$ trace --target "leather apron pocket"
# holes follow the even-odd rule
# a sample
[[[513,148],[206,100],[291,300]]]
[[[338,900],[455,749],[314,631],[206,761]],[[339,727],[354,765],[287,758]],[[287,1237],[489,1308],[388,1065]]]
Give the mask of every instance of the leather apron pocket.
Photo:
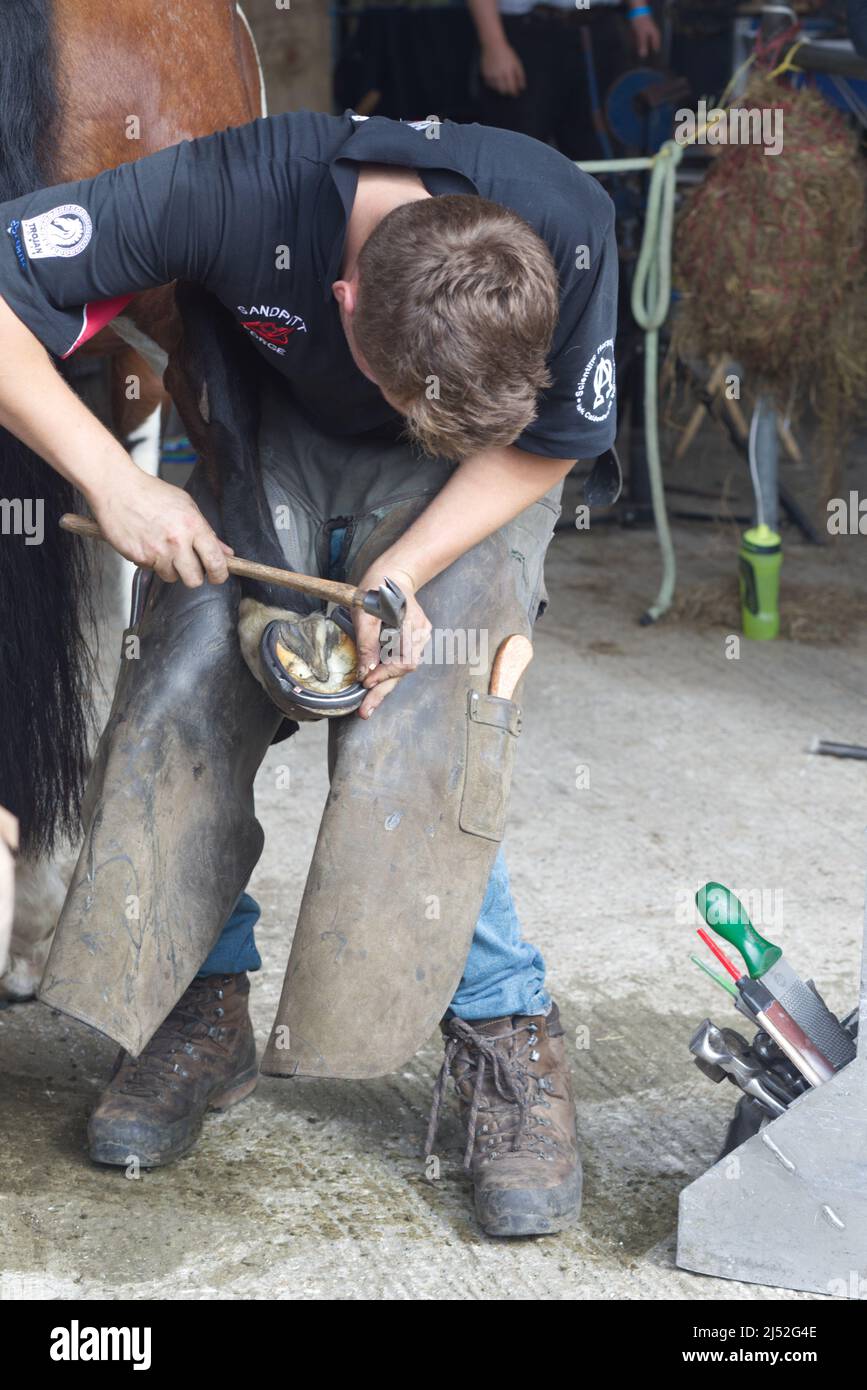
[[[513,765],[522,718],[520,707],[514,701],[471,690],[468,694],[467,743],[465,774],[459,819],[461,830],[494,841],[503,840]]]

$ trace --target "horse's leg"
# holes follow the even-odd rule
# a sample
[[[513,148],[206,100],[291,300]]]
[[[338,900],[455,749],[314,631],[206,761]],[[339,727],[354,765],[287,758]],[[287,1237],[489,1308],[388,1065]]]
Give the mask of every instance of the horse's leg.
[[[25,857],[17,862],[15,884],[15,906],[8,961],[0,982],[0,998],[27,1000],[35,995],[50,947],[50,941],[64,901],[75,857],[67,855],[51,859]]]

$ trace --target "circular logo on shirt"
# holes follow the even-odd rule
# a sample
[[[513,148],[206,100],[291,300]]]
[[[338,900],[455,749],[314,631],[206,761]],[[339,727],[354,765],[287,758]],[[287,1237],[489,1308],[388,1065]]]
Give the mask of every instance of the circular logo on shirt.
[[[68,204],[56,207],[33,218],[22,221],[21,228],[25,248],[31,259],[54,257],[70,257],[78,254],[85,249],[92,236],[92,221],[87,211],[79,205]]]
[[[616,381],[613,339],[608,339],[597,347],[583,371],[575,394],[578,413],[594,423],[603,422],[608,418],[616,397]]]

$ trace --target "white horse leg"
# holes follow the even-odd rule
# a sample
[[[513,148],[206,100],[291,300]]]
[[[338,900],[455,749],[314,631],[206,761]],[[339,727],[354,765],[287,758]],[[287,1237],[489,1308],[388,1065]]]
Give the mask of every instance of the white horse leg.
[[[76,857],[71,854],[62,859],[48,860],[18,860],[15,881],[15,904],[8,961],[5,971],[0,978],[0,998],[23,1000],[33,997],[40,981],[50,946],[52,935],[64,901],[67,887]]]

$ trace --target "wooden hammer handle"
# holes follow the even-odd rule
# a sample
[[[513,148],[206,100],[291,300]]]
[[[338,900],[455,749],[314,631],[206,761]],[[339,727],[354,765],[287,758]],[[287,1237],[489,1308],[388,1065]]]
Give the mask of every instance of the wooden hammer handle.
[[[523,634],[513,634],[503,640],[496,652],[490,675],[489,694],[511,700],[518,683],[533,658],[533,647],[531,641]]]
[[[316,597],[348,606],[359,606],[363,601],[364,595],[356,586],[298,573],[233,556],[225,556],[229,574],[292,588]],[[96,522],[75,514],[64,514],[60,519],[60,528],[84,537],[106,540]]]

